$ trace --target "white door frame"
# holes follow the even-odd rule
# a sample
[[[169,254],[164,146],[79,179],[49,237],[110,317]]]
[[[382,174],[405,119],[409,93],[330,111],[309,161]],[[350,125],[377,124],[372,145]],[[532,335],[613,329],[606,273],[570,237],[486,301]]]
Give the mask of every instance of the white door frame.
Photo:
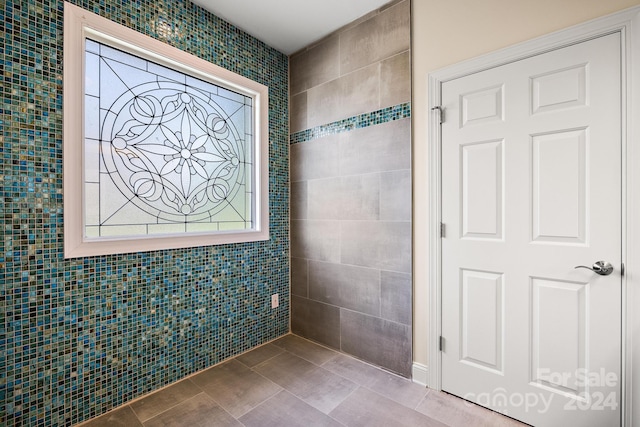
[[[640,220],[640,5],[544,36],[434,71],[428,75],[429,111],[428,123],[429,127],[429,210],[430,214],[429,235],[429,343],[428,387],[441,391],[441,354],[437,347],[442,325],[441,239],[440,235],[442,166],[441,139],[438,111],[433,108],[440,105],[442,84],[448,81],[604,35],[616,32],[621,33],[622,53],[622,166],[622,259],[626,268],[622,286],[622,394],[621,398],[623,425],[632,426],[632,417],[640,426],[640,339],[632,340],[634,331],[640,332],[640,313],[633,316],[633,307],[640,307],[640,290],[633,291],[640,283]],[[636,361],[635,373],[632,365],[635,357]],[[633,390],[634,377],[637,390]]]

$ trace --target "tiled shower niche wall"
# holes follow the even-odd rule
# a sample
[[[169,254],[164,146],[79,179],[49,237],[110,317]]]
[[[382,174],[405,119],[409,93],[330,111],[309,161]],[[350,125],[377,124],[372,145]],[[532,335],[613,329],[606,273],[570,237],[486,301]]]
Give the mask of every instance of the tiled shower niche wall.
[[[412,356],[411,200],[410,77],[410,0],[404,0],[389,5],[358,20],[320,42],[292,56],[290,60],[291,108],[291,171],[292,331],[301,335],[403,375],[410,376]]]
[[[3,81],[0,111],[0,181],[2,250],[0,254],[0,426],[70,425],[92,417],[287,332],[289,322],[288,131],[288,57],[185,0],[75,0],[74,4],[269,86],[270,121],[270,241],[261,242],[64,260],[63,256],[62,93],[63,1],[8,0],[0,2],[0,61]],[[271,310],[269,295],[280,293],[280,308]]]

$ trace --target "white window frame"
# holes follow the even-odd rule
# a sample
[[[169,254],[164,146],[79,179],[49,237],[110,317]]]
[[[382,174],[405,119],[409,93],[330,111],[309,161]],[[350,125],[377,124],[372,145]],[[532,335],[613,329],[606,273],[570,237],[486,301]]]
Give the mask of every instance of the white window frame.
[[[269,240],[268,182],[268,88],[261,84],[94,14],[65,1],[64,18],[64,145],[64,252],[65,258],[202,246]],[[92,39],[162,65],[251,97],[253,101],[254,146],[254,181],[252,185],[255,197],[252,219],[254,226],[249,230],[217,231],[197,233],[182,233],[142,236],[120,236],[112,238],[89,239],[85,237],[83,208],[84,204],[84,167],[83,163],[84,131],[83,127],[85,66],[85,41],[88,37]]]

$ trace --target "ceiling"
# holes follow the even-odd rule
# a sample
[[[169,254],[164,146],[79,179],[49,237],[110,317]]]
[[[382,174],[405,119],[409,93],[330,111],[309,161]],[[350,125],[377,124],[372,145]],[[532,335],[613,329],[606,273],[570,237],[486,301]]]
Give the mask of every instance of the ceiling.
[[[196,4],[208,10],[274,48],[288,55],[297,51],[322,38],[343,26],[391,1],[389,0],[191,0]]]

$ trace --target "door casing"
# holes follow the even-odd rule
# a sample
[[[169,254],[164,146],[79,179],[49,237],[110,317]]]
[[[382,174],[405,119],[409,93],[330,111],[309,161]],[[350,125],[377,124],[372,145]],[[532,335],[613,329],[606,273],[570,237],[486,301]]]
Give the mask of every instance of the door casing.
[[[428,77],[429,103],[429,187],[429,301],[429,344],[428,387],[441,391],[441,356],[438,346],[442,323],[441,238],[440,234],[441,212],[441,186],[442,162],[440,124],[440,113],[436,107],[440,106],[442,84],[448,81],[608,34],[617,32],[621,34],[622,64],[622,124],[622,259],[625,266],[625,273],[622,283],[622,373],[622,426],[632,426],[634,419],[640,423],[640,340],[633,341],[634,330],[640,332],[640,314],[633,315],[632,308],[640,306],[640,291],[633,291],[640,283],[640,196],[633,198],[633,194],[640,195],[640,120],[631,118],[640,116],[640,5],[620,12],[590,21],[432,72]],[[639,236],[636,240],[630,236]]]

